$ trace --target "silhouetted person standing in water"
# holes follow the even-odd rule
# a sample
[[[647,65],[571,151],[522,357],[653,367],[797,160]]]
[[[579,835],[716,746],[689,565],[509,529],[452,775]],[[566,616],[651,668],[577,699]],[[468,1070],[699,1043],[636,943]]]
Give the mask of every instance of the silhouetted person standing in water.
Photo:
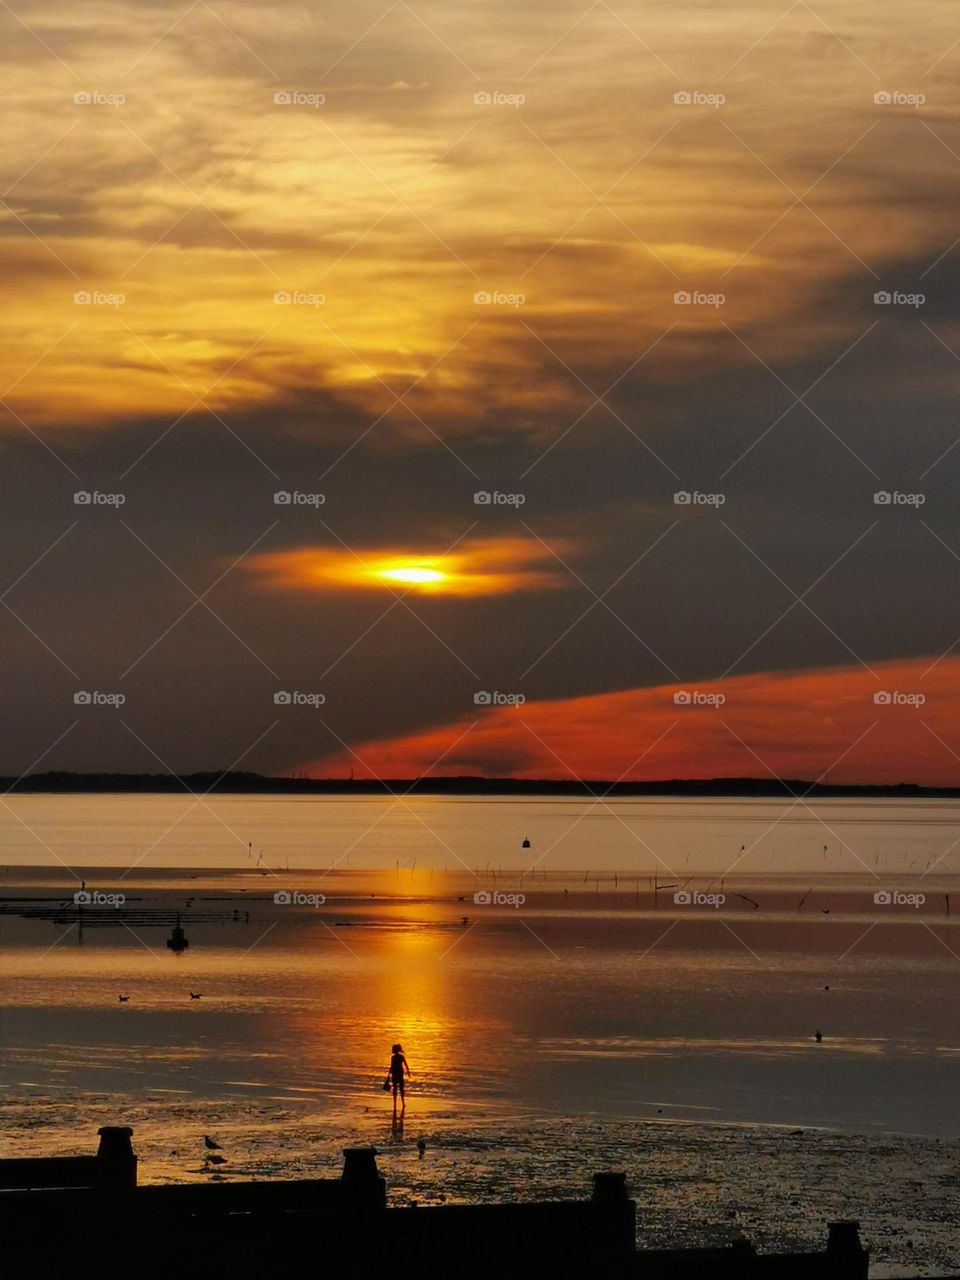
[[[398,1090],[401,1101],[401,1111],[405,1111],[405,1076],[412,1075],[401,1045],[397,1043],[392,1046],[392,1053],[389,1074],[392,1085],[393,1095],[393,1109],[395,1115],[397,1110],[397,1102]]]

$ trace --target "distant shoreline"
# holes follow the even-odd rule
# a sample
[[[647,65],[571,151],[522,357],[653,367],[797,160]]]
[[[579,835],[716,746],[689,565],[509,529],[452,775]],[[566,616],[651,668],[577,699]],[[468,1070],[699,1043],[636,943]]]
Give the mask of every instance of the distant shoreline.
[[[172,794],[189,793],[239,795],[330,795],[335,796],[422,795],[469,797],[552,796],[594,798],[625,797],[822,799],[827,798],[960,799],[960,787],[934,787],[911,783],[846,785],[795,779],[727,778],[642,781],[519,779],[475,776],[425,777],[413,779],[366,779],[275,777],[246,772],[210,772],[177,775],[151,774],[48,772],[0,779],[0,786],[6,794]]]

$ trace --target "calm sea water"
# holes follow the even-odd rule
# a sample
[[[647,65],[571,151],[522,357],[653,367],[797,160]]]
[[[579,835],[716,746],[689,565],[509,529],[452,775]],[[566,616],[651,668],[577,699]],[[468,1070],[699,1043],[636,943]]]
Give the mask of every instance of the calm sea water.
[[[634,873],[691,872],[863,873],[960,874],[960,801],[819,801],[622,799],[587,801],[576,798],[432,798],[200,797],[184,796],[7,796],[0,811],[0,864],[130,867],[250,869],[259,853],[269,868],[312,869],[349,868],[474,870],[492,868]]]
[[[913,1218],[926,1223],[930,1264],[951,1253],[939,1204],[955,1202],[960,1126],[960,898],[956,893],[960,804],[831,801],[811,807],[761,801],[402,800],[9,796],[0,812],[0,974],[3,982],[2,1093],[8,1151],[89,1151],[100,1123],[132,1123],[146,1181],[213,1177],[200,1139],[215,1133],[226,1155],[218,1176],[290,1176],[334,1170],[344,1142],[374,1141],[396,1194],[421,1201],[529,1194],[582,1195],[594,1169],[618,1163],[644,1184],[658,1241],[735,1227],[765,1238],[815,1238],[829,1214],[874,1215],[876,1241],[895,1259],[905,1201],[922,1190]],[[404,1127],[395,1131],[382,1082],[392,1041],[402,1041],[414,1073]],[[191,945],[179,955],[165,946],[177,912]],[[75,910],[80,890],[115,897]],[[423,1135],[429,1147],[421,1162],[412,1143]]]

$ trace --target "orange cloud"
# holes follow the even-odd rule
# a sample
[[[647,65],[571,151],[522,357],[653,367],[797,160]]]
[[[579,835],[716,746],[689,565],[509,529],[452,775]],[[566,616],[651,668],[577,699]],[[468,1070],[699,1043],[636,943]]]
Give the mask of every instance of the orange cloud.
[[[669,685],[554,701],[532,701],[521,705],[477,706],[456,722],[406,737],[370,742],[312,763],[314,776],[349,771],[384,778],[466,774],[509,775],[521,778],[663,779],[744,776],[819,779],[835,783],[887,783],[960,784],[960,745],[955,712],[960,683],[960,656],[941,660],[922,658],[875,664],[876,677],[859,666],[787,673],[762,673],[684,686]]]
[[[252,556],[246,565],[268,587],[288,590],[321,592],[334,590],[375,589],[466,596],[501,594],[515,591],[561,587],[568,579],[549,550],[533,538],[499,537],[463,541],[450,551],[424,552],[404,547],[363,549],[304,547]],[[558,554],[569,552],[572,544],[554,541]]]

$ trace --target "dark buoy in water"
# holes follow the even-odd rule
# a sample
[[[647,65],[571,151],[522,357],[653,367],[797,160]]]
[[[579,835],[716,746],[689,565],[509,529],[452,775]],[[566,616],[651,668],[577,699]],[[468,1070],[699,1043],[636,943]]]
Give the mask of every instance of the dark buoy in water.
[[[181,952],[185,950],[189,947],[189,941],[185,936],[183,929],[180,923],[180,917],[178,913],[176,923],[166,943],[167,948],[175,952]]]
[[[528,837],[524,837],[521,847],[524,848],[531,848],[531,842]]]

